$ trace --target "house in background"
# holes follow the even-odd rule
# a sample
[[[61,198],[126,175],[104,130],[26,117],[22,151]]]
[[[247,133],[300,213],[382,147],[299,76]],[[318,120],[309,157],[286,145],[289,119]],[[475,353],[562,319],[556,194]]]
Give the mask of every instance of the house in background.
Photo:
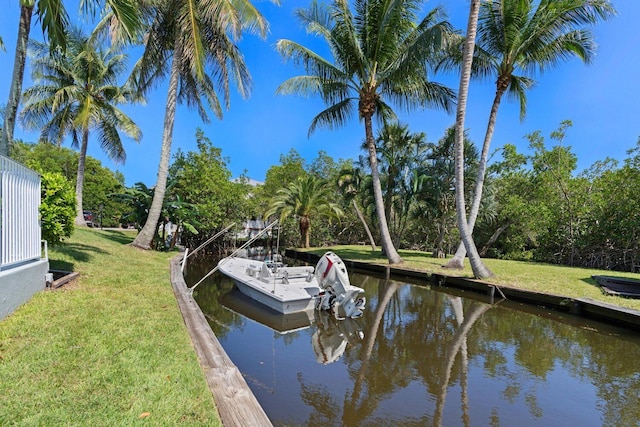
[[[47,255],[42,253],[41,231],[39,213],[41,186],[39,174],[8,158],[0,156],[0,320],[11,314],[14,310],[27,301],[37,292],[46,288],[49,266]]]

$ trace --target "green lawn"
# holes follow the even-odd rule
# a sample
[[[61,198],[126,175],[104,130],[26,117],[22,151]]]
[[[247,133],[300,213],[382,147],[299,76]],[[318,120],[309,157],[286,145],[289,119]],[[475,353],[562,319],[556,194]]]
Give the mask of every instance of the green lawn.
[[[640,310],[640,299],[631,299],[604,295],[591,277],[591,275],[613,275],[623,277],[628,277],[640,280],[640,274],[623,273],[592,269],[576,268],[555,265],[527,262],[486,259],[486,265],[495,273],[496,277],[485,281],[499,285],[576,298],[581,297],[586,297],[629,308]],[[467,259],[465,263],[465,269],[461,271],[442,268],[446,260],[433,258],[430,253],[416,251],[400,250],[399,252],[405,261],[400,267],[421,271],[459,277],[474,278]],[[326,248],[314,248],[307,250],[319,255],[330,249],[344,259],[388,265],[388,260],[380,255],[380,251],[372,252],[369,246],[361,246],[351,245]]]
[[[65,246],[49,250],[51,268],[80,272],[79,278],[57,290],[40,292],[13,314],[0,322],[0,425],[78,425],[117,426],[150,423],[154,425],[220,425],[218,414],[173,294],[169,272],[169,259],[176,254],[142,251],[128,245],[134,237],[133,232],[79,229]]]

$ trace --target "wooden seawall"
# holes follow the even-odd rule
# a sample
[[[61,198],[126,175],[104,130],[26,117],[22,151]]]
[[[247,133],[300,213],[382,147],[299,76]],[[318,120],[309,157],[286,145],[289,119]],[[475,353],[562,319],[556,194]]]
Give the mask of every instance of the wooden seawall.
[[[207,382],[212,393],[221,419],[224,426],[235,427],[266,427],[273,425],[250,389],[239,370],[230,359],[213,333],[204,315],[188,290],[181,271],[180,264],[181,256],[175,256],[171,262],[171,279],[173,290],[206,378]]]

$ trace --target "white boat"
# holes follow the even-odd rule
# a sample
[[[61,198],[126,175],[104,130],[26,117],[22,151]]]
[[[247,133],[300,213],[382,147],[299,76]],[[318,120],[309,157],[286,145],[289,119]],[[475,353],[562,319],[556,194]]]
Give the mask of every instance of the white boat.
[[[366,302],[365,298],[359,296],[364,290],[351,284],[343,261],[334,252],[327,252],[321,258],[315,268],[311,266],[301,266],[291,267],[275,261],[260,261],[237,257],[224,258],[218,264],[219,271],[233,280],[242,293],[282,314],[286,314],[317,309],[332,311],[336,318],[356,318],[361,316]]]

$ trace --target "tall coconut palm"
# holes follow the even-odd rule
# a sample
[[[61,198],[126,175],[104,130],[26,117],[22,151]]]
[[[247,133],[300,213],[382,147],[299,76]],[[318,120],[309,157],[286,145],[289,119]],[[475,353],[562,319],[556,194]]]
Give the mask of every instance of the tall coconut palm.
[[[536,83],[530,76],[536,71],[542,72],[564,60],[576,57],[588,64],[592,59],[596,48],[591,32],[583,27],[594,24],[613,15],[615,11],[608,0],[540,0],[535,8],[533,0],[520,0],[516,1],[490,0],[482,3],[479,13],[478,44],[478,56],[473,68],[482,76],[493,76],[496,80],[496,91],[490,112],[481,155],[480,165],[477,174],[474,196],[468,219],[468,230],[472,233],[480,206],[489,150],[502,97],[506,92],[520,102],[520,118],[524,118],[526,111],[526,91]],[[451,268],[462,268],[467,246],[461,244],[453,259],[446,265]]]
[[[310,247],[310,236],[311,222],[315,215],[333,217],[340,217],[343,213],[338,204],[331,201],[334,199],[333,191],[326,181],[317,178],[311,175],[297,179],[285,188],[280,189],[272,199],[268,208],[264,215],[265,219],[274,214],[278,214],[280,223],[283,223],[289,216],[294,215],[298,218],[301,238],[301,245],[306,248]]]
[[[20,14],[13,72],[4,122],[0,136],[0,155],[8,156],[10,145],[13,139],[15,124],[22,88],[29,36],[33,14],[35,13],[42,26],[43,33],[47,35],[52,49],[60,47],[64,50],[66,43],[67,27],[70,21],[62,0],[20,0]],[[98,10],[103,10],[106,3],[106,10],[112,11],[118,21],[129,36],[133,34],[139,29],[140,21],[136,2],[129,0],[89,0],[82,2],[84,12],[93,15]]]
[[[309,9],[297,11],[297,15],[310,33],[325,38],[334,57],[332,62],[313,51],[291,40],[278,40],[276,47],[283,57],[301,63],[308,75],[294,77],[282,83],[276,92],[282,94],[319,94],[328,107],[312,120],[308,134],[313,133],[317,127],[326,127],[330,129],[344,125],[357,109],[359,118],[363,121],[374,187],[375,201],[383,251],[391,264],[401,263],[402,259],[393,244],[387,224],[378,167],[375,141],[372,121],[374,117],[381,120],[395,119],[395,114],[388,102],[393,102],[407,110],[421,106],[430,106],[448,110],[452,108],[454,95],[451,90],[428,79],[429,63],[448,41],[453,32],[449,23],[441,20],[442,10],[437,7],[418,22],[417,12],[424,1],[416,0],[397,1],[391,0],[356,0],[352,2],[334,0],[329,6],[321,6],[314,0]],[[349,3],[353,3],[354,11],[350,10]]]
[[[480,0],[471,0],[467,29],[463,52],[462,63],[455,128],[455,165],[456,187],[456,208],[458,228],[463,242],[470,259],[472,270],[475,278],[485,278],[492,277],[493,273],[487,268],[481,260],[472,237],[472,231],[467,223],[466,208],[464,193],[464,126],[469,85],[473,59],[480,4]]]
[[[154,11],[154,19],[146,39],[144,54],[136,66],[135,79],[141,93],[147,92],[168,74],[169,80],[160,160],[152,205],[146,223],[134,241],[133,246],[149,249],[159,220],[165,194],[176,107],[179,102],[184,102],[189,106],[197,109],[203,121],[208,121],[208,116],[205,108],[207,104],[218,118],[222,117],[223,107],[230,108],[230,80],[235,83],[241,96],[246,97],[250,89],[250,76],[238,47],[233,42],[241,37],[243,30],[257,31],[264,38],[268,27],[266,21],[249,0],[226,1],[214,0],[168,0],[159,4]],[[219,98],[217,91],[222,92],[223,104]]]
[[[118,86],[118,78],[126,71],[127,61],[126,55],[110,50],[105,50],[91,42],[88,37],[81,34],[77,29],[69,33],[67,50],[57,49],[50,53],[47,46],[41,43],[32,43],[32,78],[35,84],[24,92],[25,105],[21,115],[21,120],[27,130],[40,130],[40,141],[60,144],[65,136],[71,135],[73,145],[80,148],[77,172],[76,193],[77,212],[75,221],[76,225],[84,225],[83,208],[83,189],[85,162],[90,133],[96,130],[102,150],[115,162],[123,162],[127,159],[120,135],[120,131],[137,141],[141,139],[142,133],[135,123],[117,105],[133,101],[134,93],[125,86]]]

